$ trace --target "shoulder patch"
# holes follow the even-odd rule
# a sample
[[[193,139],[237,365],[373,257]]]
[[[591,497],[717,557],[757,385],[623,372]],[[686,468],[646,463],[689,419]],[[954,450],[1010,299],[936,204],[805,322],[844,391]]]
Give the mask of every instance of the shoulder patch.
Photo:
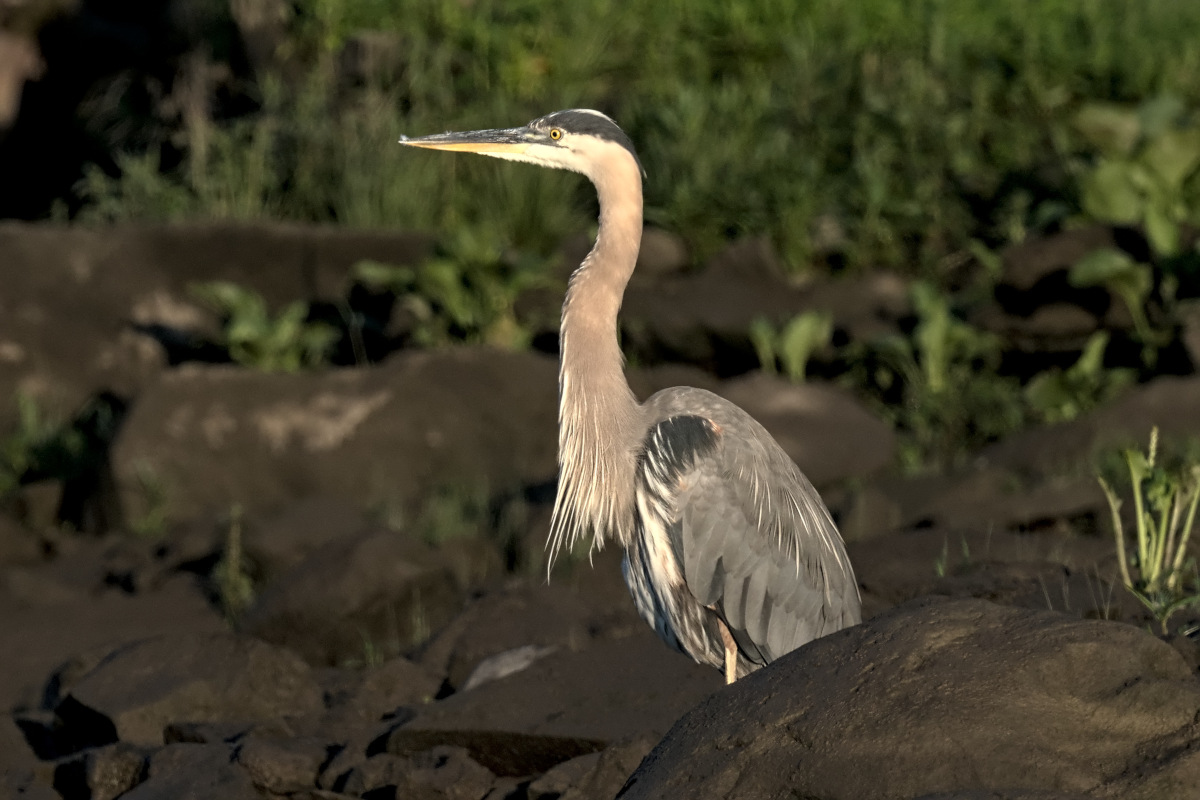
[[[692,415],[682,415],[669,418],[651,428],[643,444],[642,452],[639,458],[639,467],[650,470],[659,481],[666,482],[691,468],[697,458],[715,451],[720,434],[720,428],[706,418]]]

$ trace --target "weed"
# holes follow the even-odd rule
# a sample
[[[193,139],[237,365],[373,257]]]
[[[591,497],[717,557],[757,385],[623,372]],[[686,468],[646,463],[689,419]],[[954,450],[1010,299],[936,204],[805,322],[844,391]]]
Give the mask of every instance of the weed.
[[[254,600],[254,587],[244,555],[242,537],[243,532],[242,511],[241,505],[235,503],[231,508],[227,526],[224,546],[221,558],[215,566],[213,572],[213,578],[221,607],[226,618],[231,624],[236,622]]]
[[[776,372],[777,362],[782,364],[785,374],[791,380],[798,383],[805,381],[807,364],[814,353],[829,345],[833,332],[833,316],[827,312],[813,311],[801,314],[795,317],[777,332],[766,318],[758,318],[751,324],[750,335],[763,370],[772,373]]]
[[[851,344],[846,351],[851,368],[843,379],[876,395],[877,408],[899,428],[901,467],[907,471],[952,466],[964,453],[1019,428],[1025,418],[1017,380],[997,374],[1002,344],[997,337],[975,328],[954,316],[948,299],[928,282],[915,282],[911,290],[917,321],[911,336],[889,335],[867,345]]]
[[[221,316],[223,323],[220,343],[236,363],[264,371],[294,371],[323,364],[338,337],[337,331],[328,325],[306,321],[309,311],[307,303],[300,301],[289,304],[277,316],[271,316],[262,297],[253,291],[229,282],[218,281],[191,286],[191,292]]]
[[[1127,536],[1120,512],[1123,503],[1106,479],[1097,476],[1110,507],[1120,574],[1125,587],[1149,609],[1166,634],[1169,618],[1180,609],[1200,603],[1200,583],[1194,558],[1189,558],[1187,548],[1195,521],[1200,494],[1200,462],[1189,461],[1174,469],[1164,468],[1158,458],[1158,430],[1156,426],[1151,432],[1149,447],[1146,453],[1131,448],[1124,451],[1134,505],[1135,529],[1132,543]]]
[[[1110,336],[1101,330],[1090,337],[1076,363],[1064,370],[1055,368],[1036,375],[1024,388],[1024,397],[1036,416],[1048,422],[1068,421],[1112,398],[1122,389],[1132,384],[1137,377],[1131,369],[1104,369],[1103,358]]]
[[[137,486],[142,496],[141,513],[130,521],[130,530],[139,537],[154,540],[160,540],[166,532],[169,504],[169,495],[165,480],[145,462],[139,462],[135,467],[135,477]]]
[[[415,268],[395,266],[372,261],[360,261],[353,269],[353,279],[373,292],[386,291],[393,293],[412,320],[411,336],[415,343],[424,346],[438,346],[459,341],[483,343],[507,349],[525,349],[532,334],[515,319],[514,304],[520,293],[530,288],[551,286],[550,271],[544,260],[529,256],[509,256],[485,242],[484,237],[461,231],[450,244],[441,246],[438,256]]]
[[[1188,119],[1184,102],[1174,95],[1159,95],[1135,107],[1104,103],[1087,104],[1076,115],[1074,125],[1099,153],[1093,165],[1081,181],[1081,204],[1088,215],[1105,223],[1142,226],[1153,251],[1159,258],[1177,255],[1181,246],[1181,226],[1200,223],[1200,185],[1190,180],[1200,169],[1200,121]]]

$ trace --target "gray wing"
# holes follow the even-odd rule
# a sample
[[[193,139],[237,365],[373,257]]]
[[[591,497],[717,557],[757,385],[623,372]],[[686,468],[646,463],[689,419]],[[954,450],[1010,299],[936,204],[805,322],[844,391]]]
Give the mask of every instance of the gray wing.
[[[689,463],[679,463],[677,490],[668,517],[667,531],[687,587],[699,603],[714,610],[726,621],[745,658],[756,665],[767,663],[813,639],[860,621],[860,596],[839,534],[814,488],[763,427],[735,406],[725,404],[700,417],[717,433],[710,447],[692,448]],[[666,426],[699,416],[685,415],[667,419],[652,430],[648,443]]]

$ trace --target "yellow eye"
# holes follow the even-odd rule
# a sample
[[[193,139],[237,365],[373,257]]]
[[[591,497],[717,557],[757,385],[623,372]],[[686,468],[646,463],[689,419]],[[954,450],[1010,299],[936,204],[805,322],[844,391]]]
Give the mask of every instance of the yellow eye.
[[[552,128],[550,132],[550,137],[554,140],[558,140],[561,138],[562,134],[561,130],[556,128]]]

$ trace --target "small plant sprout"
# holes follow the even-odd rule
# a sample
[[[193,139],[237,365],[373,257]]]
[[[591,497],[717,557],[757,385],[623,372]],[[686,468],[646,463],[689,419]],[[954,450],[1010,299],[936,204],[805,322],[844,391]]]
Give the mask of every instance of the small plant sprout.
[[[1184,607],[1200,603],[1195,560],[1188,558],[1187,549],[1195,521],[1200,492],[1200,464],[1190,461],[1178,470],[1168,470],[1158,462],[1158,430],[1156,426],[1151,433],[1147,454],[1130,448],[1122,452],[1129,474],[1135,512],[1135,540],[1130,542],[1120,515],[1122,502],[1108,482],[1101,476],[1097,477],[1110,506],[1121,579],[1128,590],[1144,604],[1156,618],[1165,635],[1169,618]]]
[[[222,608],[228,621],[235,622],[250,605],[254,596],[253,583],[245,562],[242,539],[243,527],[242,523],[243,513],[242,507],[238,502],[231,506],[224,549],[221,559],[214,568],[213,577]]]
[[[753,322],[750,329],[751,340],[764,371],[775,374],[777,361],[783,366],[784,373],[792,382],[801,383],[806,379],[807,365],[813,354],[830,344],[834,328],[832,315],[827,312],[811,311],[796,316],[777,332],[768,320],[760,318]]]

